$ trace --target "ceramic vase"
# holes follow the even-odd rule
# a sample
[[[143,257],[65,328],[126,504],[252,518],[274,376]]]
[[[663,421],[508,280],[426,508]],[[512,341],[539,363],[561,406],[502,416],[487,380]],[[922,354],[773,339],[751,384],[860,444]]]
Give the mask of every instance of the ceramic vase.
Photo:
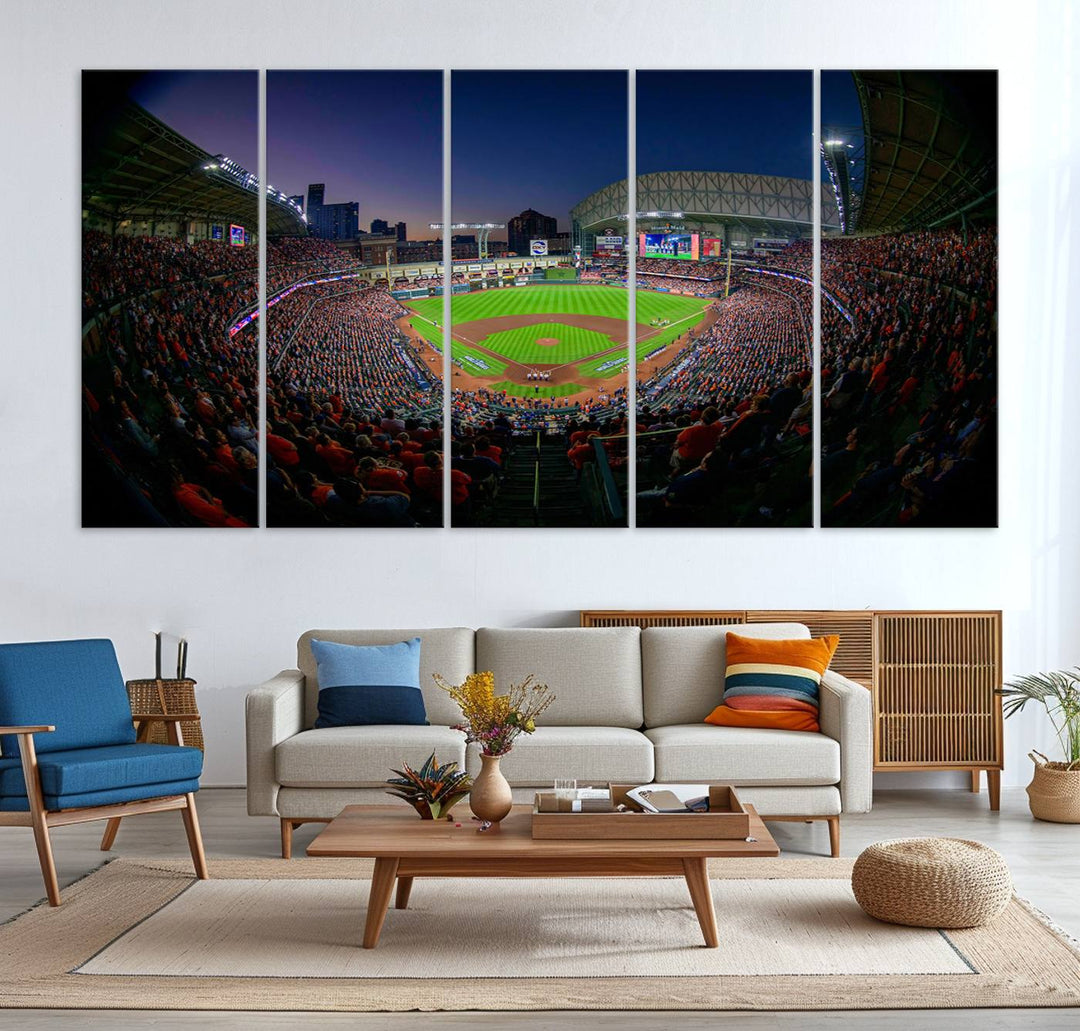
[[[490,756],[481,754],[482,770],[475,779],[469,797],[469,804],[472,812],[478,819],[491,823],[498,823],[510,813],[512,806],[512,794],[510,786],[500,769],[500,756]]]

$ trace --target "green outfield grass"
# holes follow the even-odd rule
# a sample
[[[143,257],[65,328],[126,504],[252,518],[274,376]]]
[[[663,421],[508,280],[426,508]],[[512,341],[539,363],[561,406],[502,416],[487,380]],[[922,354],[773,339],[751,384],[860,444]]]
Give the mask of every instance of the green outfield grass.
[[[511,360],[526,365],[549,364],[561,365],[591,356],[616,346],[615,342],[605,334],[572,325],[557,323],[537,323],[494,333],[482,339],[473,341]],[[558,345],[540,345],[536,341],[544,338],[559,339]]]
[[[441,351],[443,344],[443,338],[442,329],[433,325],[424,318],[414,317],[409,320],[410,326],[422,337]]]
[[[699,322],[704,310],[711,301],[679,295],[638,290],[636,294],[636,318],[638,339],[636,345],[636,360],[640,361],[646,354],[675,339]],[[656,318],[666,318],[673,324],[653,333],[649,323]],[[644,333],[651,334],[645,339],[641,339]]]
[[[452,299],[452,322],[455,327],[475,320],[529,314],[572,314],[607,317],[622,320],[626,320],[628,309],[627,291],[618,288],[588,285],[539,286],[493,289],[467,294],[454,295]],[[426,310],[416,309],[437,321],[441,319],[441,298],[437,298],[439,310],[434,315]],[[420,305],[432,299],[421,299]]]
[[[580,384],[571,383],[547,385],[514,383],[508,380],[504,380],[491,385],[491,389],[497,391],[504,391],[512,396],[523,397],[539,397],[554,398],[574,394],[589,388]]]
[[[491,289],[452,297],[452,322],[456,329],[478,320],[521,315],[588,315],[624,320],[627,316],[627,293],[622,289],[601,285],[539,286]],[[625,374],[625,364],[598,372],[613,356],[591,357],[615,345],[605,334],[552,321],[496,333],[475,341],[513,361],[525,364],[561,364],[582,359],[577,366],[578,375],[603,378]],[[636,314],[639,338],[636,348],[637,361],[655,349],[674,340],[699,321],[709,301],[680,295],[641,290],[636,292]],[[442,319],[442,297],[428,297],[405,303],[418,315],[410,323],[423,336],[441,349],[443,333],[431,323]],[[503,375],[507,366],[454,340],[452,354],[469,369],[485,374]],[[673,324],[653,333],[649,323],[656,318],[666,318]],[[536,338],[557,337],[561,343],[553,347],[535,345]],[[487,362],[489,370],[481,370],[468,357]],[[648,339],[639,339],[642,333],[649,333]]]

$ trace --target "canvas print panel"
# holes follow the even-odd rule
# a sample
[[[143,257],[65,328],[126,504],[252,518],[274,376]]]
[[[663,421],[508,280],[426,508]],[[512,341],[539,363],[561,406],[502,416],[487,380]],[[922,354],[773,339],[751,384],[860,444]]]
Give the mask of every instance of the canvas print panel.
[[[453,223],[452,368],[452,525],[461,526],[526,527],[626,526],[628,311],[626,280],[627,73],[602,71],[466,71],[452,74]]]
[[[186,527],[243,527],[257,525],[258,345],[249,317],[257,307],[257,77],[255,72],[207,71],[85,71],[82,83],[82,351],[83,397],[82,524],[87,527],[165,526]]]
[[[637,525],[643,527],[808,526],[812,519],[812,96],[810,71],[640,71],[637,75],[637,346]],[[835,209],[824,203],[825,219],[834,219]]]
[[[982,527],[997,526],[997,74],[992,71],[847,71],[822,73],[822,178],[833,188],[841,216],[838,228],[823,227],[821,275],[822,407],[821,497],[823,526]]]
[[[442,218],[442,73],[434,71],[269,71],[267,78],[268,255],[267,268],[267,521],[270,526],[327,527],[410,527],[442,525],[444,473],[441,324],[443,262],[441,231],[430,227]]]

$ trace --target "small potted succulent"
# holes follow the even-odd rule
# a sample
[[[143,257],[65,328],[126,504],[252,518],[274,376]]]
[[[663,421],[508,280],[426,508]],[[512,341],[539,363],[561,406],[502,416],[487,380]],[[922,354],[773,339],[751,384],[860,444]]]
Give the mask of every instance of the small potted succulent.
[[[1028,754],[1035,764],[1034,778],[1027,788],[1030,809],[1036,819],[1065,823],[1080,823],[1080,668],[1019,676],[1007,683],[1000,693],[1004,696],[1003,710],[1006,718],[1022,711],[1029,701],[1044,706],[1061,746],[1065,761],[1049,761],[1046,756],[1034,751]]]
[[[394,788],[386,793],[405,800],[414,807],[422,818],[427,820],[450,819],[453,807],[470,793],[471,780],[464,771],[458,771],[456,761],[440,765],[434,750],[418,771],[403,762],[403,770],[392,770],[399,776],[386,780]]]

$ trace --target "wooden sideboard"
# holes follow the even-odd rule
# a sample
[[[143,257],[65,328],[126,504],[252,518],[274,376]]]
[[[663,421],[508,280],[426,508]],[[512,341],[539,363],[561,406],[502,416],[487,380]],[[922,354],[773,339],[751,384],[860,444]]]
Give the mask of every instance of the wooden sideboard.
[[[874,695],[874,771],[970,770],[972,791],[979,791],[981,771],[986,771],[991,810],[999,808],[1000,776],[1004,763],[1002,705],[1001,611],[894,610],[723,610],[581,610],[580,622],[583,627],[732,625],[741,623],[794,622],[806,624],[814,637],[836,632],[841,639],[830,668],[863,685]]]

